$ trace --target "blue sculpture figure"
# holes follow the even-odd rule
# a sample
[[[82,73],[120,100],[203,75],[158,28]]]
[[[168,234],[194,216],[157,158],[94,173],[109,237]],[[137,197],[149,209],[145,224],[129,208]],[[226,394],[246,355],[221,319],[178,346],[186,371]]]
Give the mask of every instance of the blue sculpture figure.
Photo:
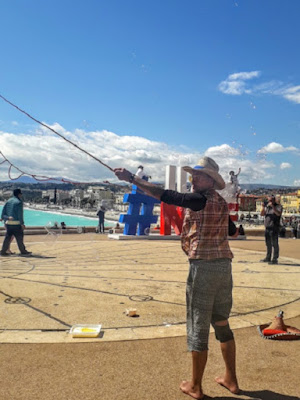
[[[136,235],[141,236],[146,234],[145,231],[150,228],[150,225],[157,223],[158,216],[153,216],[153,210],[154,204],[160,203],[160,201],[152,197],[146,195],[138,189],[136,185],[132,185],[132,193],[124,195],[123,202],[128,202],[129,206],[127,214],[120,214],[119,222],[125,223],[123,234],[126,235]]]

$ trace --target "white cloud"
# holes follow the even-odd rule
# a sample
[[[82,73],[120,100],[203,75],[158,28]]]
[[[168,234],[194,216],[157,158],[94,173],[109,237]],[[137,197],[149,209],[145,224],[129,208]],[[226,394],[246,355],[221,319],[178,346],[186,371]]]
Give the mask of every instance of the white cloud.
[[[250,94],[267,94],[279,96],[284,98],[289,101],[300,104],[300,85],[296,85],[286,84],[280,81],[276,80],[268,81],[257,84],[251,85],[248,81],[254,78],[260,77],[261,73],[260,71],[252,71],[250,72],[242,72],[230,74],[227,78],[218,85],[218,89],[225,94],[235,95]]]
[[[204,155],[214,158],[219,165],[222,176],[228,182],[230,170],[237,171],[240,166],[242,170],[240,177],[240,182],[261,182],[272,177],[273,163],[259,158],[254,162],[249,159],[248,151],[239,147],[235,148],[227,144],[211,147],[202,153],[190,149],[186,147],[180,147],[176,149],[163,142],[153,141],[139,136],[120,135],[107,131],[85,131],[77,129],[72,132],[68,131],[59,124],[54,124],[50,126],[65,136],[112,168],[119,167],[124,167],[135,173],[139,164],[143,165],[147,174],[151,175],[154,181],[164,181],[166,165],[196,165],[199,159]],[[114,174],[102,165],[54,134],[48,134],[48,130],[43,128],[29,134],[0,132],[0,149],[9,160],[22,170],[31,174],[42,175],[52,177],[60,177],[83,182],[108,180],[112,182],[116,181]],[[7,180],[8,165],[3,163],[0,167],[0,180]],[[16,171],[11,171],[12,177],[16,177],[20,174]],[[18,152],[14,151],[18,147]]]
[[[296,180],[294,180],[294,186],[298,186],[300,189],[300,179]]]
[[[235,156],[236,157],[240,156],[240,150],[230,146],[227,144],[221,144],[223,145],[211,147],[206,150],[205,155],[212,158],[216,158],[233,157]]]
[[[250,72],[242,72],[231,74],[229,75],[227,79],[230,80],[248,80],[254,78],[259,77],[261,73],[260,71],[252,71]]]
[[[46,134],[42,134],[40,130],[32,134],[19,134],[0,132],[0,148],[4,155],[15,165],[22,170],[31,174],[42,175],[53,177],[62,177],[75,180],[88,181],[115,180],[114,174],[102,165],[54,134],[47,134],[45,128],[41,128]],[[99,131],[87,132],[79,130],[68,132],[58,124],[53,124],[52,128],[56,129],[70,140],[74,141],[78,146],[90,153],[112,168],[121,166],[129,169],[134,173],[137,169],[138,165],[143,164],[145,168],[145,172],[152,176],[154,180],[163,180],[166,164],[184,165],[195,164],[199,157],[197,153],[179,152],[169,147],[166,143],[151,141],[142,137],[132,136],[121,136],[109,131]],[[0,179],[7,179],[8,164],[1,164]],[[17,177],[20,173],[12,170],[12,176]],[[18,152],[14,151],[18,147]]]
[[[249,72],[241,72],[232,74],[228,76],[225,80],[220,83],[218,87],[221,92],[227,94],[236,95],[240,95],[244,93],[251,93],[250,89],[246,87],[246,81],[260,76],[260,71],[253,71]]]
[[[258,150],[258,154],[263,153],[280,153],[284,152],[293,151],[297,152],[298,150],[297,148],[293,146],[285,147],[280,144],[275,142],[272,142]]]
[[[219,164],[220,172],[226,182],[229,181],[229,171],[234,170],[236,174],[239,168],[241,168],[241,173],[238,180],[242,183],[256,182],[255,181],[261,182],[273,177],[271,170],[276,166],[273,162],[262,159],[258,159],[254,162],[249,159],[249,151],[241,147],[236,148],[232,147],[227,144],[223,144],[223,145],[211,147],[206,150],[204,155],[211,157]]]
[[[291,164],[286,162],[282,162],[280,165],[280,169],[284,170],[282,169],[288,169],[292,167],[292,165]]]
[[[281,94],[282,88],[284,86],[283,82],[277,80],[273,80],[271,81],[263,82],[255,85],[253,86],[252,91],[255,93],[262,94],[260,93],[267,94]]]
[[[293,86],[286,89],[282,91],[282,96],[288,100],[298,104],[300,104],[300,85],[296,86]]]

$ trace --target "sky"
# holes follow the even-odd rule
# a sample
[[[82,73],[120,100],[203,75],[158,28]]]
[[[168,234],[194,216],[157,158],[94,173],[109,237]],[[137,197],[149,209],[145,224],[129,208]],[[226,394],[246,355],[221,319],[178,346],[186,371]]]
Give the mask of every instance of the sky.
[[[141,1],[133,0],[52,0],[47,2],[38,0],[0,0],[0,46],[1,52],[0,75],[0,94],[37,119],[48,125],[111,167],[124,167],[135,173],[140,163],[154,181],[164,181],[166,165],[195,165],[202,156],[211,156],[219,165],[224,180],[229,181],[229,171],[241,169],[239,183],[263,183],[300,187],[300,55],[299,48],[300,26],[299,22],[300,4],[299,0],[162,0]],[[28,173],[84,181],[115,181],[114,173],[0,99],[0,150],[15,166]],[[0,166],[0,180],[8,180],[8,164],[3,162]],[[17,177],[19,172],[11,168],[11,177]]]

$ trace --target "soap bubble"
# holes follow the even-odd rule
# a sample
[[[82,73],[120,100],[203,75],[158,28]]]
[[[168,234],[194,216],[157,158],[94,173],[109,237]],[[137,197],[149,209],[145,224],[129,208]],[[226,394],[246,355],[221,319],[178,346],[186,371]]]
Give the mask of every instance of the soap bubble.
[[[256,136],[257,133],[255,128],[252,124],[250,127],[250,132],[251,130],[252,135]]]
[[[47,232],[47,236],[49,235],[54,241],[55,242],[62,233],[62,229],[61,225],[57,222],[49,221],[44,227]]]

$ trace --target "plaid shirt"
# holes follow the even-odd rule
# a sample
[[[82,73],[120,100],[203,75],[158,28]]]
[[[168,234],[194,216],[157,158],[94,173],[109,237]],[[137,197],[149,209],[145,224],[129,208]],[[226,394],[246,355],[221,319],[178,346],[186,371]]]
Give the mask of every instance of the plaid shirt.
[[[181,236],[182,248],[187,255],[189,259],[202,259],[209,260],[223,258],[233,259],[233,255],[230,249],[227,238],[228,232],[228,225],[229,213],[226,201],[214,190],[209,190],[204,193],[207,200],[204,210],[198,211],[193,211],[190,209],[186,209],[185,217]]]

